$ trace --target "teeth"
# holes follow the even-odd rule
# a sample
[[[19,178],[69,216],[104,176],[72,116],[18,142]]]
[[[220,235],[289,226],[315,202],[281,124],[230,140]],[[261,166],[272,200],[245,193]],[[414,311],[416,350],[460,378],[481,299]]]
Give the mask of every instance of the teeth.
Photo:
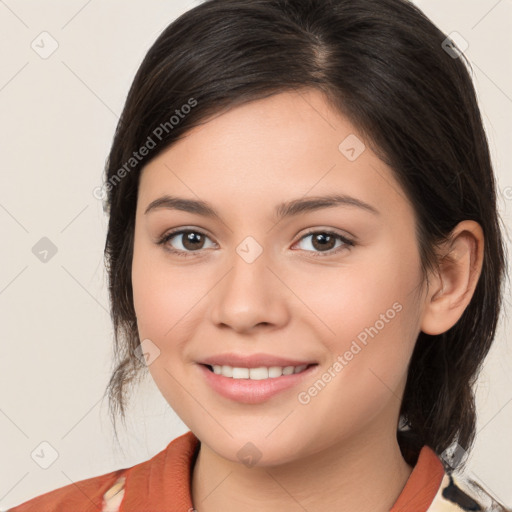
[[[280,367],[265,367],[251,368],[233,367],[225,365],[212,365],[213,373],[236,379],[241,379],[262,380],[270,378],[276,378],[285,375],[289,375],[302,372],[306,369],[308,365]]]
[[[246,379],[250,377],[250,373],[249,369],[245,368],[239,368],[236,367],[232,368],[232,378],[235,379]]]

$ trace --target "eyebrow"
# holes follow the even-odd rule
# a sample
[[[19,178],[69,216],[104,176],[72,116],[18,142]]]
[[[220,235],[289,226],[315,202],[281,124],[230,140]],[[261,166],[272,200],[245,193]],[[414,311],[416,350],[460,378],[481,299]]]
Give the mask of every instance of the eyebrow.
[[[301,198],[278,204],[274,211],[274,219],[279,220],[300,214],[338,206],[345,206],[358,208],[379,216],[380,212],[373,206],[361,200],[351,196],[336,194],[323,196],[311,196],[307,198]],[[166,195],[151,202],[146,209],[144,214],[160,209],[170,209],[183,211],[221,220],[221,216],[211,205],[204,201],[200,200],[182,198],[174,196]]]

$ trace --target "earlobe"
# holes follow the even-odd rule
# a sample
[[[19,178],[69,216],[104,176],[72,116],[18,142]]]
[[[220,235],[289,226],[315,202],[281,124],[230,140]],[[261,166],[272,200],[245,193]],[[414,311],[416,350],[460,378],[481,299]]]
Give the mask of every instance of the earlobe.
[[[455,325],[471,300],[482,270],[484,247],[484,237],[482,227],[475,221],[466,220],[459,223],[453,230],[449,240],[444,246],[439,258],[439,271],[433,277],[430,289],[425,299],[423,314],[421,322],[421,331],[427,334],[436,335],[445,332]]]

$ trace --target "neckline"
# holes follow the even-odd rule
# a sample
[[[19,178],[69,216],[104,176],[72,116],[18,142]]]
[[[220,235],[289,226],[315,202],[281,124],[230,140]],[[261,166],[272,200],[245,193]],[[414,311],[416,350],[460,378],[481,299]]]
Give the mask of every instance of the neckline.
[[[192,497],[192,482],[193,470],[200,450],[201,442],[192,431],[188,431],[169,443],[158,463],[148,467],[150,473],[145,475],[145,480],[133,474],[132,485],[127,482],[127,494],[131,495],[132,500],[126,496],[126,506],[130,505],[133,498],[133,503],[142,504],[139,500],[141,489],[146,488],[148,492],[144,504],[148,509],[167,507],[171,510],[177,509],[193,510]],[[438,491],[445,473],[443,465],[434,451],[426,445],[421,448],[415,465],[405,485],[390,512],[406,512],[410,510],[417,512],[427,512]],[[132,509],[122,507],[120,511]]]
[[[438,491],[445,473],[444,467],[437,455],[429,446],[424,445],[421,449],[416,462],[410,475],[405,485],[390,512],[405,512],[409,510],[415,510],[415,512],[427,512],[435,497]]]

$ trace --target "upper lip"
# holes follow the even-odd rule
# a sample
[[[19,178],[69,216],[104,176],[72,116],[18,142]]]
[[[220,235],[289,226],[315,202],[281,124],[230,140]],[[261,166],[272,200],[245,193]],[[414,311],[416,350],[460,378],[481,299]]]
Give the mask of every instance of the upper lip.
[[[297,366],[315,364],[317,363],[315,361],[307,360],[291,359],[269,354],[262,353],[247,355],[243,355],[232,353],[226,353],[205,358],[200,361],[201,364],[222,366],[223,365],[234,367],[250,368],[265,367],[278,367]]]

